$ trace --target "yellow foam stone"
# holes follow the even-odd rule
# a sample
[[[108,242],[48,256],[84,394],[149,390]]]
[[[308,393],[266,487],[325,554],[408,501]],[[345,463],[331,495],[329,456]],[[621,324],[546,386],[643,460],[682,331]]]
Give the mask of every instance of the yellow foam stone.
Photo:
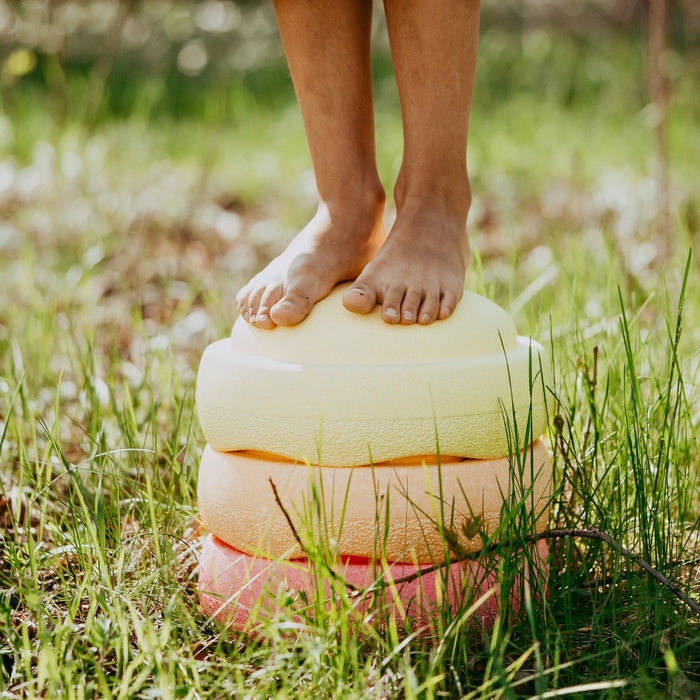
[[[238,318],[230,337],[210,344],[202,355],[197,384],[197,404],[201,426],[208,442],[216,451],[258,450],[314,464],[352,466],[423,454],[440,453],[478,459],[504,456],[523,446],[545,430],[547,365],[541,345],[518,335],[508,314],[495,303],[468,291],[450,318],[427,325],[389,325],[381,321],[379,307],[367,315],[352,314],[342,306],[343,284],[315,306],[309,317],[297,326],[260,330]],[[514,440],[513,425],[518,426],[519,445]]]
[[[269,482],[274,482],[281,501],[303,540],[317,542],[321,536],[338,555],[374,559],[383,555],[389,561],[436,563],[456,554],[445,547],[445,540],[455,542],[467,552],[483,547],[482,534],[492,534],[500,521],[504,498],[510,508],[522,501],[538,532],[547,527],[551,478],[549,451],[539,439],[521,455],[490,460],[465,460],[450,458],[425,457],[360,467],[314,467],[255,452],[219,453],[207,446],[201,460],[198,487],[199,510],[204,527],[218,538],[242,552],[270,557],[298,557],[303,555]]]

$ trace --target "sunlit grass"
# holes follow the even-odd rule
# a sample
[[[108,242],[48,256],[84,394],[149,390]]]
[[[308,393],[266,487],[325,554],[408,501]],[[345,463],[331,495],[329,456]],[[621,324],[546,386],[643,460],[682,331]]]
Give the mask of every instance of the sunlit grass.
[[[490,632],[468,624],[470,599],[456,617],[443,610],[428,636],[411,636],[410,626],[388,616],[357,634],[353,596],[338,580],[310,601],[288,592],[301,618],[283,612],[251,640],[222,628],[198,612],[195,565],[201,538],[194,493],[203,440],[194,411],[194,375],[203,347],[230,329],[234,291],[310,213],[315,202],[301,123],[290,91],[267,97],[254,80],[246,86],[208,87],[209,104],[194,108],[184,96],[170,116],[161,89],[144,84],[128,117],[116,119],[107,110],[92,128],[75,119],[56,122],[42,93],[30,90],[5,103],[0,142],[0,646],[0,693],[5,697],[525,697],[557,691],[572,697],[688,697],[700,684],[699,619],[666,590],[601,543],[570,538],[553,541],[547,596],[531,596],[517,615],[503,603],[500,618]],[[552,525],[599,528],[649,561],[698,600],[700,309],[697,250],[693,251],[683,295],[687,253],[697,246],[698,174],[692,164],[700,146],[688,77],[680,81],[671,123],[675,221],[671,230],[659,230],[654,214],[653,143],[640,82],[639,42],[619,36],[599,50],[539,34],[523,39],[486,28],[470,143],[475,200],[471,221],[475,258],[467,282],[511,311],[522,334],[531,334],[548,348],[553,369],[555,405],[549,440],[556,468]],[[401,138],[395,95],[382,68],[378,73],[378,147],[381,171],[388,185],[398,166]],[[522,567],[533,565],[522,545],[528,524],[513,517],[500,557],[500,579],[514,581]],[[328,544],[320,541],[314,557],[333,559]],[[546,72],[553,61],[562,72]]]

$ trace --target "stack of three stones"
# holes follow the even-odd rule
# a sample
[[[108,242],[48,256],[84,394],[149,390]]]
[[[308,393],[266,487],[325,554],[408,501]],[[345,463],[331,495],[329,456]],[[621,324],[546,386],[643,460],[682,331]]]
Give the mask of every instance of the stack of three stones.
[[[409,578],[387,592],[387,602],[422,625],[446,602],[456,611],[469,588],[477,596],[498,585],[494,568],[466,560],[499,525],[506,508],[517,504],[528,513],[533,530],[542,531],[547,525],[551,475],[549,452],[540,437],[547,424],[547,370],[542,347],[520,336],[505,311],[483,297],[467,292],[452,317],[428,326],[390,326],[381,321],[378,310],[366,316],[352,314],[341,307],[342,286],[318,304],[304,322],[294,327],[259,330],[238,319],[229,338],[212,343],[203,354],[197,382],[197,403],[200,421],[207,443],[200,466],[198,498],[202,524],[208,533],[200,559],[199,586],[202,610],[224,623],[245,630],[254,611],[257,620],[280,612],[280,590],[312,592],[318,581],[305,555],[323,548],[338,577],[363,590],[381,576],[388,583]],[[478,610],[483,622],[494,618],[497,595]],[[547,547],[542,543],[535,549],[543,562]]]

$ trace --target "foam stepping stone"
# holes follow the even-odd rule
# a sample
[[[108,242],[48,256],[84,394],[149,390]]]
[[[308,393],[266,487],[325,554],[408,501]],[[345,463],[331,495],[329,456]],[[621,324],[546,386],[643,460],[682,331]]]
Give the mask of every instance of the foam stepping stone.
[[[303,591],[311,601],[319,579],[306,559],[278,560],[252,556],[227,545],[213,535],[208,535],[200,557],[198,587],[200,594],[200,606],[204,613],[224,624],[239,630],[248,628],[253,617],[256,622],[272,619],[286,608],[293,613],[294,591]],[[360,589],[366,589],[381,577],[392,585],[384,586],[382,603],[390,614],[408,618],[414,627],[432,624],[447,603],[451,615],[455,615],[467,600],[478,601],[483,597],[482,604],[475,606],[474,617],[487,626],[491,624],[497,615],[498,603],[497,560],[493,559],[456,562],[436,570],[407,563],[389,564],[383,567],[371,560],[341,556],[334,569],[344,580]],[[531,547],[529,558],[533,565],[532,570],[524,571],[526,584],[532,580],[531,575],[544,576],[547,570],[546,559],[548,552],[546,542],[542,541]],[[372,604],[372,597],[360,595],[354,603],[359,617],[364,617]],[[517,612],[519,598],[516,586],[509,596],[509,606]],[[399,579],[420,572],[420,577],[401,583]],[[325,594],[330,606],[330,585],[326,576]],[[466,600],[470,587],[473,597]]]
[[[297,326],[260,330],[238,318],[229,337],[211,344],[205,350],[199,367],[196,396],[200,423],[208,443],[217,451],[258,450],[313,464],[353,466],[424,454],[440,453],[483,460],[510,454],[543,433],[546,423],[545,388],[549,380],[542,346],[518,335],[508,314],[493,302],[467,291],[451,317],[427,326],[386,325],[380,318],[379,307],[367,315],[351,313],[342,306],[341,297],[346,285],[339,285]],[[518,442],[507,431],[503,411],[518,428]]]
[[[315,543],[323,539],[338,555],[371,558],[381,555],[391,561],[427,563],[443,562],[450,555],[444,543],[448,536],[468,553],[482,548],[482,534],[493,534],[499,522],[505,499],[510,509],[521,500],[540,532],[547,527],[551,474],[549,451],[540,439],[518,456],[488,460],[465,460],[449,457],[428,456],[358,467],[320,467],[301,464],[259,452],[220,453],[206,446],[201,462],[198,486],[199,513],[205,529],[243,552],[271,557],[300,557],[302,553],[284,514],[276,500],[270,481],[274,483],[281,501],[302,540]]]

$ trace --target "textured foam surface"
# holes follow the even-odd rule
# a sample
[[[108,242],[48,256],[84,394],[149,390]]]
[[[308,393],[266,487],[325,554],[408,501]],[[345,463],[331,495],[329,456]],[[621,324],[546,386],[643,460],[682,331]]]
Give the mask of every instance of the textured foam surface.
[[[210,535],[206,539],[200,559],[198,585],[202,611],[222,623],[243,631],[250,626],[252,610],[256,621],[268,619],[279,613],[284,602],[292,600],[288,595],[278,595],[289,590],[304,591],[310,599],[317,579],[305,560],[271,560],[253,557],[237,550]],[[427,571],[411,582],[397,583],[386,591],[384,603],[401,617],[407,616],[415,625],[423,625],[438,615],[446,598],[454,615],[461,606],[471,587],[475,601],[492,590],[497,592],[497,583],[495,575],[497,560],[484,561],[465,561],[451,564],[447,571]],[[340,558],[335,570],[348,582],[359,588],[364,588],[376,581],[383,571],[385,581],[394,581],[426,568],[410,564],[390,564],[383,570],[372,561],[353,558]],[[497,610],[497,595],[490,595],[475,612],[475,617],[487,625],[494,621]],[[537,565],[536,576],[546,576],[547,544],[543,541],[535,545],[532,559]],[[355,603],[358,616],[366,614],[371,598],[360,596]],[[519,606],[518,593],[513,591],[510,597],[510,606]]]
[[[270,480],[274,482],[281,500],[302,539],[313,541],[323,536],[340,555],[372,558],[382,553],[389,561],[443,562],[446,554],[439,525],[449,529],[468,552],[482,548],[483,539],[477,532],[468,540],[463,527],[470,524],[486,534],[492,533],[498,524],[505,496],[510,506],[522,499],[533,516],[537,531],[545,530],[548,518],[551,471],[548,449],[539,439],[522,456],[487,460],[461,460],[457,458],[443,458],[439,467],[435,456],[402,460],[397,462],[357,467],[314,467],[255,452],[219,453],[207,446],[201,460],[198,487],[199,510],[204,527],[220,539],[244,552],[274,557],[298,557],[302,554],[284,514],[275,500]]]
[[[197,401],[200,422],[208,443],[218,451],[259,450],[293,459],[331,466],[353,466],[422,454],[434,454],[438,443],[441,453],[472,458],[500,457],[524,446],[525,427],[531,410],[532,429],[527,438],[540,436],[546,425],[545,391],[547,363],[539,344],[517,336],[514,325],[504,310],[485,298],[467,291],[452,317],[427,326],[388,325],[381,320],[378,309],[367,315],[352,314],[343,308],[343,284],[315,306],[308,319],[295,327],[259,330],[238,319],[229,338],[212,343],[203,354],[198,374]],[[512,425],[514,413],[522,444],[508,442],[503,411]]]

